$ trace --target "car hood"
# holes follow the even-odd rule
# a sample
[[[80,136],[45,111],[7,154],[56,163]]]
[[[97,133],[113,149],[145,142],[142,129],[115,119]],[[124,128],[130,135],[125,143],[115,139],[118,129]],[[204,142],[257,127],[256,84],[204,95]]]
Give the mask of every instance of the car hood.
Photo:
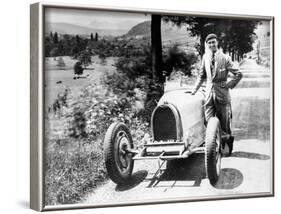
[[[180,89],[178,90],[170,91],[165,93],[158,102],[158,106],[164,104],[171,104],[175,106],[179,113],[181,119],[183,134],[184,139],[191,138],[196,138],[196,143],[201,143],[204,130],[205,130],[204,121],[204,98],[203,93],[199,92],[195,95],[188,94],[186,89]]]

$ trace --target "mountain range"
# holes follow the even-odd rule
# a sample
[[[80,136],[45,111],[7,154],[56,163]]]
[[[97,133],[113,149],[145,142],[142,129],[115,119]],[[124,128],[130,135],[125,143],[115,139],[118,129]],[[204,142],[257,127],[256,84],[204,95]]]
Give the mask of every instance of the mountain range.
[[[121,23],[117,25],[111,25],[108,23],[103,29],[102,23],[92,22],[86,26],[82,26],[74,24],[64,23],[46,23],[45,30],[46,34],[51,32],[56,32],[60,34],[70,34],[77,35],[75,34],[84,35],[89,35],[96,32],[100,35],[105,36],[122,36],[122,35],[130,37],[141,36],[146,37],[150,37],[151,25],[151,21],[145,21],[130,27],[129,26],[134,24],[132,22],[126,25]],[[163,42],[172,41],[186,41],[189,36],[188,32],[185,25],[180,28],[170,23],[162,22],[161,24],[162,38]]]
[[[82,26],[74,24],[64,23],[46,23],[45,28],[45,33],[47,34],[51,32],[56,32],[60,34],[70,34],[77,35],[75,34],[82,35],[89,35],[92,33],[97,33],[104,36],[119,36],[127,33],[128,29],[112,28],[113,29],[105,28],[96,28],[88,26]]]

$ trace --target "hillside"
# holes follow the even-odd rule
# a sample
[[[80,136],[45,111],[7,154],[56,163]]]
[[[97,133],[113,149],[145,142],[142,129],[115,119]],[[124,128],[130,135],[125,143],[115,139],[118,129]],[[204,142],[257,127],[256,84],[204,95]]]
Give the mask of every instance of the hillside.
[[[127,32],[127,30],[121,29],[106,29],[87,27],[81,26],[73,24],[65,23],[46,23],[45,27],[45,31],[47,34],[51,32],[56,32],[60,34],[70,34],[77,35],[75,34],[84,35],[88,35],[96,32],[104,36],[104,35],[108,36],[109,35],[114,36],[118,36],[123,34]]]
[[[186,30],[186,26],[183,26],[180,28],[176,26],[171,23],[167,23],[163,22],[161,24],[162,40],[163,44],[172,42],[183,43],[190,42],[192,43],[196,40],[190,36],[189,32]],[[151,27],[151,21],[146,21],[136,25],[129,30],[125,36],[132,37],[141,36],[146,37],[150,37]]]
[[[151,21],[144,21],[146,22],[142,22],[134,26],[130,29],[126,35],[129,36],[139,36],[137,35],[145,36],[149,36],[150,34]]]

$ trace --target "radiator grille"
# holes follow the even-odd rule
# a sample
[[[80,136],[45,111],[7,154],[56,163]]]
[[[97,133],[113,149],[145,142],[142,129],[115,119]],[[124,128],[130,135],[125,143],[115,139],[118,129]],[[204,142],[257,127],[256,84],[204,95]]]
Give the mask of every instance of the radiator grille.
[[[153,126],[153,128],[154,140],[158,141],[163,140],[163,141],[170,140],[177,140],[177,128],[176,119],[174,114],[170,107],[166,106],[159,106],[155,111],[153,117],[153,122],[152,120]]]

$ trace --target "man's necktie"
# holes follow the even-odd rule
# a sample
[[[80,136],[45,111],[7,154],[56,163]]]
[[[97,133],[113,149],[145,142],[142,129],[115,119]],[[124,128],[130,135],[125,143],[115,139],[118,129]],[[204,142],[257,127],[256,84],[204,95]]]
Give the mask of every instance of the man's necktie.
[[[212,75],[213,75],[215,71],[214,72],[215,66],[215,52],[212,53],[211,62],[211,71]]]

